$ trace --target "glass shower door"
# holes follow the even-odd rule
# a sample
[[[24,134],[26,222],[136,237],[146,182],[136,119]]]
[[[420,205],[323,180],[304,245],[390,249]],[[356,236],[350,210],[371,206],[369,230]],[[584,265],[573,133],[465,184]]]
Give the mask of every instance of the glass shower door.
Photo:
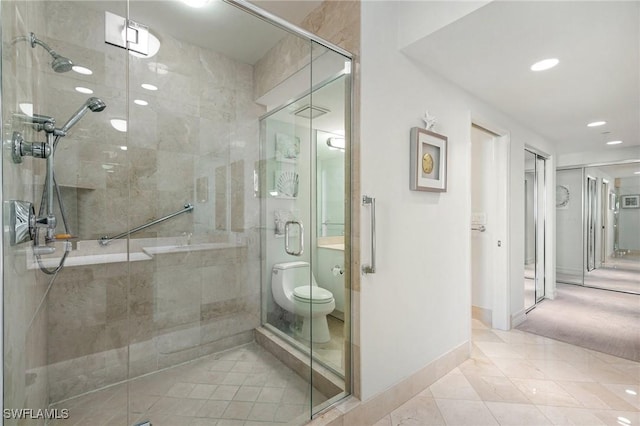
[[[346,270],[348,247],[345,243],[348,213],[346,178],[350,108],[350,76],[347,58],[314,42],[311,47],[310,77],[313,84],[292,101],[288,101],[264,115],[261,120],[261,181],[263,228],[263,320],[266,328],[308,360],[311,414],[347,394],[350,357],[350,294]]]

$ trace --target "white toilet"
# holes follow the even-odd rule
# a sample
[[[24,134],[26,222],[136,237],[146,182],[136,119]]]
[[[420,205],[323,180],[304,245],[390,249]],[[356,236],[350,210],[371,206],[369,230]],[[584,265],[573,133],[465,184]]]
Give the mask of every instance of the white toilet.
[[[275,302],[284,309],[303,317],[302,338],[317,343],[324,343],[330,341],[330,335],[326,316],[335,309],[335,300],[331,292],[318,286],[315,279],[311,274],[309,262],[301,261],[274,264],[272,270],[272,292]],[[313,280],[309,286],[309,276]]]

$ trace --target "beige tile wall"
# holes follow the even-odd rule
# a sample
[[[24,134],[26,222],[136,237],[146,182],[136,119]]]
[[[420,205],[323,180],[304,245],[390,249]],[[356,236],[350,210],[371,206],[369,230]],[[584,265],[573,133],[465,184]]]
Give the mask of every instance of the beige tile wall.
[[[49,315],[46,323],[51,402],[58,401],[131,377],[201,356],[211,351],[247,341],[247,332],[259,325],[259,262],[249,258],[259,250],[258,225],[258,201],[232,192],[251,188],[253,164],[258,158],[258,118],[264,110],[253,102],[253,67],[178,40],[167,34],[158,34],[163,46],[153,59],[129,58],[124,50],[103,43],[103,13],[82,2],[50,2],[38,3],[48,17],[39,35],[58,51],[95,71],[86,78],[75,73],[55,74],[45,64],[38,77],[43,89],[37,112],[54,115],[60,125],[89,97],[73,91],[76,85],[89,87],[108,104],[103,112],[87,114],[60,143],[56,156],[56,178],[64,192],[75,232],[83,241],[116,234],[182,208],[183,203],[193,202],[195,210],[137,234],[133,237],[182,237],[193,242],[222,241],[237,242],[241,248],[154,256],[152,261],[65,268],[58,276],[46,302]],[[117,132],[108,121],[113,118],[129,119],[128,133]],[[206,196],[195,199],[195,181],[207,181]],[[125,2],[114,2],[112,12],[125,16]],[[169,74],[156,73],[150,62],[166,64]],[[227,192],[223,206],[216,204],[215,189]],[[139,84],[148,83],[158,86],[158,92],[147,92]],[[146,108],[126,102],[142,98],[150,103]],[[222,221],[214,214],[222,210]]]
[[[165,255],[154,261],[67,268],[58,277],[45,304],[36,310],[50,280],[41,274],[26,270],[24,255],[20,250],[6,250],[5,283],[16,283],[5,287],[5,317],[18,319],[5,332],[5,406],[44,406],[48,400],[59,400],[126,378],[126,362],[131,361],[130,377],[252,339],[246,332],[259,324],[259,269],[258,203],[250,196],[238,197],[227,211],[247,213],[244,225],[211,223],[215,204],[216,169],[227,167],[228,186],[252,182],[252,166],[257,159],[258,116],[264,111],[251,100],[277,79],[255,80],[254,68],[165,36],[157,61],[167,65],[171,75],[149,74],[146,61],[129,58],[120,50],[104,44],[101,36],[102,14],[77,2],[3,2],[4,57],[3,73],[15,75],[12,90],[3,89],[4,133],[18,101],[31,100],[37,113],[54,115],[61,124],[89,97],[72,91],[76,84],[89,86],[108,103],[105,112],[88,114],[61,143],[56,159],[56,175],[74,212],[74,232],[84,239],[117,233],[177,209],[186,201],[195,202],[194,181],[207,175],[211,194],[192,212],[138,236],[173,236],[185,233],[213,241],[233,226],[245,248],[221,251],[210,264],[203,256]],[[359,43],[359,7],[357,2],[326,2],[303,22],[303,26],[357,54]],[[38,36],[78,63],[91,66],[95,73],[88,77],[52,73],[43,51],[7,46],[7,40],[37,28]],[[3,159],[5,197],[38,200],[44,167],[28,159],[19,168]],[[129,132],[120,134],[110,127],[109,118],[124,118],[129,117]],[[128,77],[131,99],[142,97],[150,102],[148,109],[126,104]],[[154,97],[138,88],[143,80],[161,88]],[[228,166],[241,158],[245,162],[232,170]],[[124,2],[114,2],[121,11],[124,16]],[[47,379],[53,384],[47,396]],[[25,133],[34,140],[43,136]],[[286,70],[272,74],[288,75]],[[67,31],[71,22],[75,31]]]

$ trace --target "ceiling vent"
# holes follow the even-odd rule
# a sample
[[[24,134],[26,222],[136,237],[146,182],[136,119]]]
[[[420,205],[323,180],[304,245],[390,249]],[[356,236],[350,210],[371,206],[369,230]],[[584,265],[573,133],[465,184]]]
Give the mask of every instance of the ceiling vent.
[[[295,115],[301,117],[309,119],[314,119],[331,111],[328,109],[317,106],[306,105],[293,112]]]

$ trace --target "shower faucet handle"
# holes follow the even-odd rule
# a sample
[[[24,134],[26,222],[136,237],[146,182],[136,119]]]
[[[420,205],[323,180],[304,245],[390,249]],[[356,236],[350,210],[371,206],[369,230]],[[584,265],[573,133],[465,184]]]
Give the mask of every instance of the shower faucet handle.
[[[46,142],[31,142],[25,141],[20,132],[14,131],[12,138],[12,161],[17,164],[22,163],[22,157],[29,156],[36,158],[48,158],[51,154],[51,147]]]

